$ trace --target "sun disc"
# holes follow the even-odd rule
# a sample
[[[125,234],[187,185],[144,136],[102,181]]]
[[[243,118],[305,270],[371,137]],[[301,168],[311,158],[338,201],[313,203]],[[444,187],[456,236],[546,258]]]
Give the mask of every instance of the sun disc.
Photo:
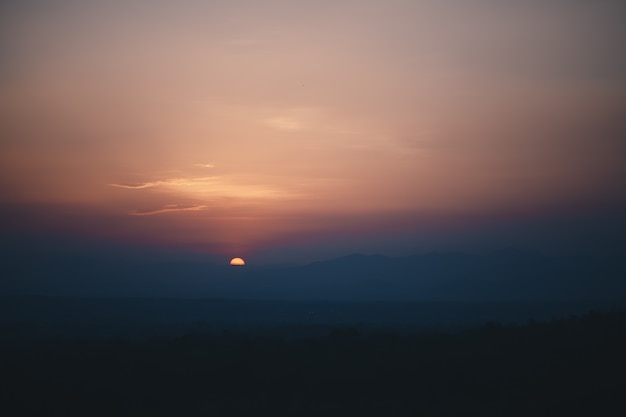
[[[236,257],[230,260],[230,265],[237,266],[241,266],[245,265],[245,261],[241,258],[240,257]]]

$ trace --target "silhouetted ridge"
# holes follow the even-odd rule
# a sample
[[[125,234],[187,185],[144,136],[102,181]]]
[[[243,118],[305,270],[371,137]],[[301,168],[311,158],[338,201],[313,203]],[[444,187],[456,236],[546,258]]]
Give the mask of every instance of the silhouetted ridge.
[[[336,266],[334,267],[346,266],[350,267],[355,266],[367,266],[384,264],[390,262],[395,258],[392,258],[377,254],[371,255],[366,255],[354,253],[346,256],[323,261],[319,261],[308,264],[309,267],[313,267]]]
[[[436,253],[399,257],[355,254],[301,266],[256,268],[252,265],[243,269],[203,262],[138,261],[107,259],[90,256],[35,256],[31,262],[26,253],[15,256],[3,255],[6,274],[0,285],[0,294],[88,295],[119,296],[217,297],[261,299],[399,300],[438,301],[585,300],[626,298],[626,259],[618,257],[586,257],[582,256],[554,257],[512,249],[506,249],[485,255],[458,253]]]

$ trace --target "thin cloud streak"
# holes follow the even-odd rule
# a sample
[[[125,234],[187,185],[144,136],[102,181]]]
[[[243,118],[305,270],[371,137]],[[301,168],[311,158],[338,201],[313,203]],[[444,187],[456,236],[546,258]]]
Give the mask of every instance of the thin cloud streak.
[[[110,186],[118,188],[131,189],[143,189],[153,187],[161,184],[161,182],[153,182],[151,183],[144,183],[136,185],[114,184],[116,183],[109,184]]]
[[[164,188],[163,192],[172,192],[173,188],[178,193],[201,199],[228,197],[252,199],[269,199],[283,198],[289,196],[296,196],[293,193],[289,194],[283,190],[274,186],[259,184],[242,184],[240,180],[229,179],[217,176],[210,177],[184,178],[178,178],[152,181],[136,184],[122,184],[114,183],[108,184],[112,187],[125,189],[138,190],[150,188]]]
[[[149,211],[142,211],[132,210],[127,214],[134,216],[148,216],[160,214],[176,212],[195,211],[199,211],[208,209],[208,206],[204,205],[183,206],[175,205],[167,205],[160,209]]]
[[[275,129],[282,131],[296,131],[302,129],[301,125],[295,120],[290,118],[282,117],[277,117],[279,118],[274,118],[266,120],[265,123],[269,126]]]
[[[137,184],[122,184],[112,183],[108,185],[118,188],[133,189],[142,189],[160,186],[184,186],[189,185],[195,182],[205,181],[214,178],[212,177],[201,177],[197,178],[178,178],[172,179],[160,180]]]

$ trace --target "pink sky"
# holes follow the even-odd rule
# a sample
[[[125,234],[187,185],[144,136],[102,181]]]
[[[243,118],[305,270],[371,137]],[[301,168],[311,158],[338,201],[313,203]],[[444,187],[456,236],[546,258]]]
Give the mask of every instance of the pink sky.
[[[316,242],[356,242],[377,237],[388,246],[354,245],[375,252],[411,250],[411,232],[446,235],[481,219],[514,220],[623,205],[626,173],[626,96],[623,17],[625,10],[619,2],[439,1],[271,1],[62,1],[4,5],[0,19],[2,34],[0,81],[0,204],[20,208],[22,214],[4,221],[7,229],[69,232],[122,241],[180,246],[213,253],[243,255]]]

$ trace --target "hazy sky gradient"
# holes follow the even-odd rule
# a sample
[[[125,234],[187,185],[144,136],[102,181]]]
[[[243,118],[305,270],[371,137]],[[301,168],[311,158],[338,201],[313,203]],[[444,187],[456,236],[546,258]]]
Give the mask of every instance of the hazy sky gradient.
[[[625,207],[626,173],[626,3],[622,1],[466,1],[141,1],[3,1],[0,16],[0,188],[4,231],[73,234],[99,239],[155,244],[220,254],[282,260],[344,251],[401,252],[449,247],[580,241],[578,246],[609,246],[623,237],[623,222],[611,223]]]

